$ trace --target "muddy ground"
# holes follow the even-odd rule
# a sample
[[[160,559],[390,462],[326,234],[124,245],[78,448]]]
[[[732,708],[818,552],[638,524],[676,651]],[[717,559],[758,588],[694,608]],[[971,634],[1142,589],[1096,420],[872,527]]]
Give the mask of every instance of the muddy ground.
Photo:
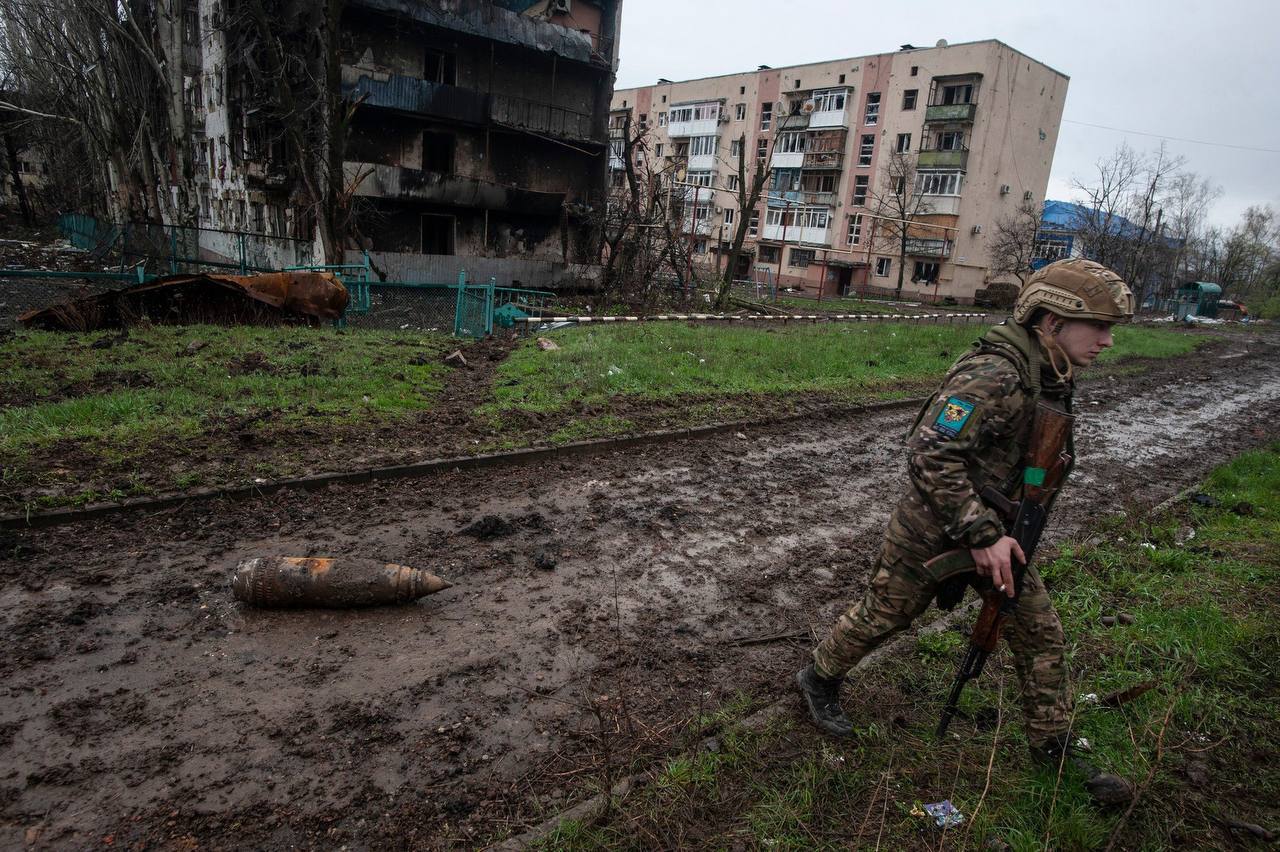
[[[804,659],[808,640],[739,645],[733,640],[801,629],[823,630],[862,587],[903,471],[899,442],[911,410],[797,422],[555,463],[275,496],[250,502],[193,504],[176,510],[0,536],[0,667],[6,698],[0,706],[0,846],[222,848],[473,846],[522,827],[672,747],[691,719],[742,692],[766,702],[784,693],[788,676]],[[1100,513],[1161,501],[1236,453],[1272,437],[1280,410],[1280,347],[1238,335],[1214,353],[1165,363],[1146,375],[1089,382],[1079,393],[1079,474],[1055,517],[1049,543],[1070,539]],[[363,556],[432,568],[457,585],[413,605],[368,611],[264,612],[247,610],[230,600],[226,580],[240,558],[264,554]],[[489,514],[503,519],[478,538],[462,529]]]

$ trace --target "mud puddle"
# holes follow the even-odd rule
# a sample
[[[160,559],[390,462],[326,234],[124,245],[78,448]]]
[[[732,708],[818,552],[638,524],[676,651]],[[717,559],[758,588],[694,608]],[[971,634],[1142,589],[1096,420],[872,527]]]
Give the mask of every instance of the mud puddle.
[[[903,410],[779,426],[553,463],[218,504],[19,534],[5,543],[0,604],[6,701],[0,706],[0,843],[81,846],[100,842],[271,848],[290,846],[470,846],[555,810],[580,786],[664,751],[692,718],[741,692],[770,700],[807,653],[807,641],[736,647],[732,639],[810,628],[821,634],[863,586],[903,472],[900,438],[915,412]],[[1265,440],[1280,411],[1280,352],[1257,346],[1224,374],[1220,359],[1187,359],[1142,377],[1087,383],[1080,392],[1079,475],[1062,501],[1050,538],[1062,542],[1103,511],[1164,499],[1231,455]],[[363,612],[254,613],[231,602],[225,580],[240,557],[263,554],[362,556],[427,567],[457,584],[412,606]],[[481,536],[463,531],[489,514],[503,520]]]

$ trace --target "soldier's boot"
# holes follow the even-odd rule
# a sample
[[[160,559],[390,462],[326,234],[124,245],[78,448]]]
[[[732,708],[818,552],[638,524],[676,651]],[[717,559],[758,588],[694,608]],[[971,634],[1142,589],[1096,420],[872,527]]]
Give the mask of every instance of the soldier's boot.
[[[1085,789],[1096,803],[1103,805],[1114,805],[1128,803],[1136,793],[1132,783],[1124,777],[1101,771],[1084,757],[1080,749],[1066,736],[1049,741],[1039,746],[1033,746],[1030,750],[1033,763],[1055,770],[1064,763],[1082,774],[1085,779]]]
[[[845,737],[852,735],[854,727],[844,713],[839,703],[839,690],[844,678],[827,678],[818,674],[812,664],[796,673],[795,681],[805,701],[811,717],[815,724],[821,729],[836,736]]]

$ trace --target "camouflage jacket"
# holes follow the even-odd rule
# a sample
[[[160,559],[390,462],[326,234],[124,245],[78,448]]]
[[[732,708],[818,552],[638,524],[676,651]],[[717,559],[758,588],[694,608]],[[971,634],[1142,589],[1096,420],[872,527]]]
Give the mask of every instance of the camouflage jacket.
[[[890,542],[920,563],[955,546],[984,547],[998,540],[1005,530],[1001,517],[978,497],[982,487],[993,485],[1009,497],[1017,496],[1038,398],[1070,410],[1071,386],[1055,380],[1043,361],[1038,344],[1024,328],[1007,322],[993,328],[953,365],[945,380],[919,413],[906,444],[910,484],[893,511],[887,535]]]

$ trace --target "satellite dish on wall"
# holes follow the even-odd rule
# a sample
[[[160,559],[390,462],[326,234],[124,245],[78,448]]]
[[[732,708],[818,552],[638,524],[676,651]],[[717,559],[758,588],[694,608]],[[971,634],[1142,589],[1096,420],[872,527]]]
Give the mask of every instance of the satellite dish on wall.
[[[944,48],[948,46],[948,41],[944,38],[940,38],[942,39],[938,39],[935,46],[938,48]]]

